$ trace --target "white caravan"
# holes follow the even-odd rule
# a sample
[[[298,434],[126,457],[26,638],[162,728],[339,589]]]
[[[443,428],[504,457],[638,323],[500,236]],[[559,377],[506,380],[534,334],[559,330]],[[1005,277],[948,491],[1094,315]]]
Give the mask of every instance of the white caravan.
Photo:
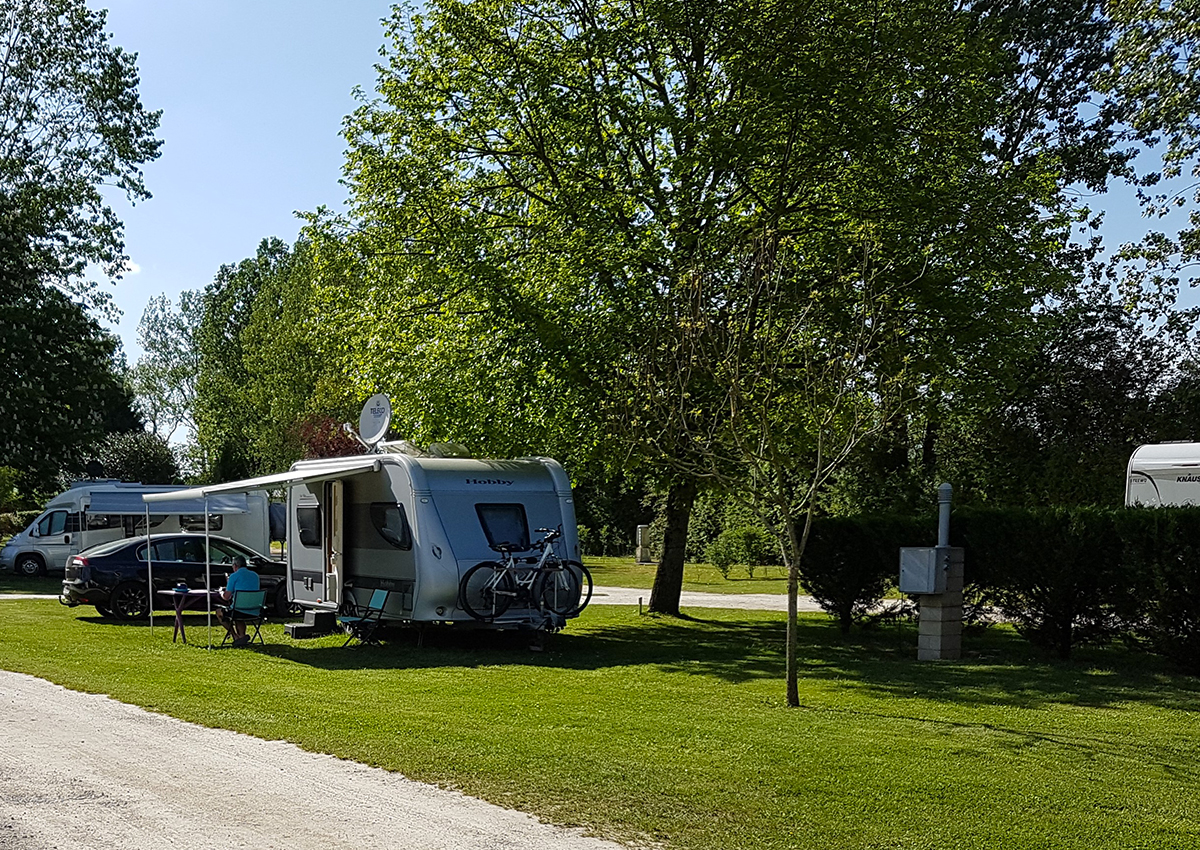
[[[383,619],[405,624],[466,623],[496,627],[540,626],[532,603],[515,605],[485,624],[462,609],[459,590],[461,578],[474,564],[499,558],[493,545],[508,543],[518,550],[539,538],[536,528],[563,529],[554,547],[562,560],[578,560],[580,553],[570,480],[560,464],[548,458],[490,459],[427,456],[403,442],[381,443],[374,454],[298,462],[286,473],[178,492],[174,497],[201,498],[267,487],[288,488],[287,554],[289,597],[304,608],[331,612],[366,607],[376,589],[389,591]],[[169,496],[150,495],[144,498],[149,505]]]
[[[63,571],[70,556],[99,543],[146,534],[147,508],[141,497],[145,494],[178,491],[176,485],[154,485],[106,480],[77,482],[48,503],[41,514],[24,530],[13,536],[0,553],[0,567],[31,577],[49,571]],[[242,543],[259,552],[269,552],[269,511],[266,493],[256,492],[237,499],[227,499],[210,505],[209,530]],[[148,516],[150,527],[155,533],[173,533],[183,531],[203,531],[205,506],[203,499],[162,505]]]
[[[1128,464],[1125,501],[1127,506],[1175,506],[1200,505],[1200,442],[1176,442],[1142,445],[1134,451]]]

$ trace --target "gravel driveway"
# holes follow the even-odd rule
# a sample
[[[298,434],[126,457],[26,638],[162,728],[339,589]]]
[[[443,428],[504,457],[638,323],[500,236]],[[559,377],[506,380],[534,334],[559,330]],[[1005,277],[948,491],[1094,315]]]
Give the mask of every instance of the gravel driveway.
[[[621,845],[583,836],[580,832],[542,824],[530,816],[360,764],[304,751],[293,745],[190,724],[98,695],[78,693],[30,676],[0,670],[0,850],[179,850],[209,847],[314,850],[369,847],[422,850],[506,850],[614,850]],[[684,592],[681,606],[786,611],[786,597],[767,594],[713,594]],[[595,587],[592,604],[635,605],[651,593],[643,588]],[[809,597],[800,597],[800,611],[821,610]]]
[[[75,692],[30,676],[0,670],[0,848],[7,850],[181,850],[188,848],[253,848],[257,850],[359,850],[364,847],[428,849],[617,850],[621,845],[582,836],[579,832],[545,825],[527,815],[413,781],[387,771],[308,752],[281,741],[265,741],[234,732],[200,727],[96,695]]]

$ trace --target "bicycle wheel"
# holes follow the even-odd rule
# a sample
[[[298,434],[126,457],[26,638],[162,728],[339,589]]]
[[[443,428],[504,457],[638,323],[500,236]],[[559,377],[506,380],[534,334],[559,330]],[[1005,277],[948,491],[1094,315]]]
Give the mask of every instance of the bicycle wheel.
[[[460,582],[460,605],[472,618],[488,621],[502,614],[509,607],[515,594],[515,590],[512,578],[505,569],[495,562],[482,562],[469,569]]]
[[[565,566],[575,573],[579,579],[581,591],[578,605],[570,614],[578,614],[584,610],[591,600],[593,592],[593,581],[590,572],[585,565],[578,561],[569,560],[564,562]]]
[[[559,615],[567,615],[575,611],[580,599],[580,584],[578,575],[572,570],[564,567],[544,569],[535,586],[534,595],[541,609]]]

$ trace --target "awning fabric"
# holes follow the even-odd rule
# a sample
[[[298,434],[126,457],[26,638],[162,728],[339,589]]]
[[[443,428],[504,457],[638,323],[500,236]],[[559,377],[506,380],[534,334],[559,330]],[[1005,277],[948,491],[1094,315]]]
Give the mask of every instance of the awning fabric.
[[[286,472],[244,480],[163,493],[148,493],[141,497],[152,510],[159,511],[159,504],[176,499],[201,499],[201,505],[206,497],[212,500],[216,495],[239,493],[301,483],[328,480],[377,470],[383,465],[379,455],[363,455],[333,461]]]
[[[163,497],[154,504],[154,511],[160,513],[201,515],[206,511],[204,498],[180,498],[176,495],[185,491],[171,491],[149,494],[116,491],[112,492],[92,492],[88,513],[101,514],[145,514],[147,507],[142,495],[151,495]],[[244,493],[223,495],[209,500],[208,511],[212,514],[243,514],[248,512],[247,500]]]

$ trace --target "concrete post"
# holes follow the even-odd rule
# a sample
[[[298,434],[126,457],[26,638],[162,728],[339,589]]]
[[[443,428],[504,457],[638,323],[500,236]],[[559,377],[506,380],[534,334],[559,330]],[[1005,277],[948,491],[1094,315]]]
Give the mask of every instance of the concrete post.
[[[649,540],[650,536],[650,525],[638,525],[636,531],[636,547],[635,556],[637,564],[645,564],[652,563],[652,558],[650,552]]]
[[[919,607],[918,660],[951,660],[960,658],[963,620],[963,549],[949,546],[950,507],[952,487],[944,483],[938,489],[939,514],[938,545],[932,549],[901,549],[900,590],[916,597]]]

